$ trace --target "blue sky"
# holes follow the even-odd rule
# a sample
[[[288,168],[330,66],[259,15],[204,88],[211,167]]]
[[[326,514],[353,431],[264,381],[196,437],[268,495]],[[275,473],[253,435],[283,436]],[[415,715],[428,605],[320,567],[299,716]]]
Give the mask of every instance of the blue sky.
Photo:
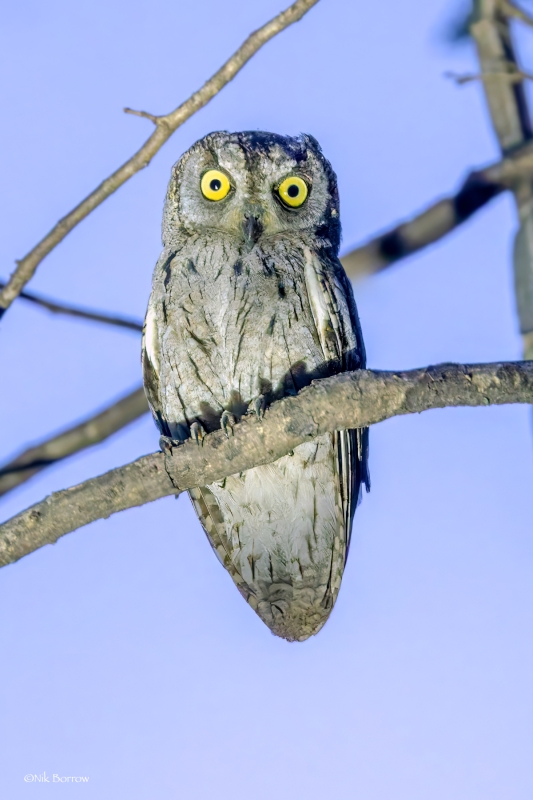
[[[275,639],[242,600],[213,555],[186,497],[164,500],[91,525],[3,570],[0,576],[0,788],[9,799],[61,794],[111,800],[155,798],[338,798],[427,800],[529,800],[533,791],[533,551],[530,504],[533,462],[531,413],[526,407],[442,410],[386,422],[371,429],[372,491],[357,512],[350,556],[336,610],[320,635],[301,645]],[[354,0],[322,0],[304,20],[267,45],[223,93],[179,130],[151,164],[87,219],[41,264],[31,287],[58,298],[142,318],[160,245],[160,217],[170,167],[196,139],[215,129],[258,129],[315,135],[339,175],[345,250],[458,186],[468,170],[498,157],[479,85],[456,86],[442,76],[445,70],[476,71],[472,51],[443,45],[439,33],[461,6],[448,0],[365,3]],[[2,275],[64,214],[144,142],[152,124],[121,112],[125,105],[161,114],[177,106],[211,74],[250,32],[284,7],[280,0],[183,2],[31,0],[3,7],[0,51],[2,126]],[[520,358],[510,262],[515,217],[511,199],[505,195],[440,244],[355,288],[371,367],[397,369],[448,361],[489,361]],[[0,360],[2,373],[0,454],[4,457],[78,419],[131,388],[141,379],[137,335],[57,318],[18,302],[2,321]],[[157,431],[146,417],[100,447],[50,470],[3,500],[3,519],[47,494],[157,449]],[[84,787],[24,783],[24,774],[90,776]],[[533,64],[531,33],[518,33],[525,64]]]

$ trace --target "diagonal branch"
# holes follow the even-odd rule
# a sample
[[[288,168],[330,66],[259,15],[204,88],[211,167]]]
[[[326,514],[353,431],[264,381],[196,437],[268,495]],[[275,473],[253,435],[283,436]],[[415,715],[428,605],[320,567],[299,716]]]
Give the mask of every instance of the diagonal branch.
[[[86,198],[68,214],[19,262],[8,283],[0,293],[0,317],[16,298],[33,275],[41,261],[59,244],[72,229],[131,177],[148,165],[153,157],[176,130],[195,113],[207,104],[242,68],[263,45],[290,25],[300,20],[319,0],[297,0],[292,5],[249,36],[243,44],[217,72],[196,92],[185,102],[169,114],[161,116],[146,115],[155,123],[155,130],[142,147],[124,164],[103,182]]]
[[[527,25],[533,28],[533,18],[528,14],[509,0],[499,0],[499,9],[502,14],[510,18],[515,18],[521,21]]]
[[[220,429],[207,435],[201,448],[190,441],[173,449],[170,455],[155,453],[66,490],[55,493],[0,526],[0,565],[6,565],[82,526],[120,511],[223,478],[278,459],[299,445],[327,432],[370,425],[395,416],[452,406],[481,406],[511,403],[533,403],[533,362],[509,362],[466,366],[449,364],[397,373],[365,370],[342,374],[315,382],[293,397],[288,397],[273,404],[261,421],[248,415],[233,429],[233,435],[228,439]]]
[[[75,453],[101,442],[147,412],[148,406],[143,387],[137,389],[95,415],[49,439],[26,450],[10,462],[0,468],[0,497],[32,477],[41,470]]]
[[[432,244],[457,228],[496,196],[508,189],[513,190],[517,183],[533,178],[533,145],[528,143],[513,151],[502,160],[469,174],[457,193],[438,201],[417,216],[396,226],[343,256],[341,260],[349,277],[353,279],[378,272]]]
[[[84,319],[140,332],[142,332],[143,324],[140,320],[124,317],[117,315],[112,315],[62,303],[53,300],[34,293],[22,291],[19,296],[23,299],[38,306],[46,309],[55,314],[65,315]],[[0,280],[0,289],[6,286],[6,282]]]

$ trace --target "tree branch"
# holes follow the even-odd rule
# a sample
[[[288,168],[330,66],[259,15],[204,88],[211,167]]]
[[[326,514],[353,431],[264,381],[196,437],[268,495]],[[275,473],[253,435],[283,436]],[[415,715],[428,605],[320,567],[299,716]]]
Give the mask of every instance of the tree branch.
[[[508,0],[499,0],[499,6],[501,13],[510,18],[515,18],[521,21],[527,25],[533,28],[533,18],[521,9]]]
[[[492,123],[501,149],[504,154],[533,138],[533,130],[523,82],[512,84],[498,73],[511,71],[520,72],[511,34],[508,16],[519,16],[524,22],[529,19],[511,3],[504,0],[477,0],[470,27],[471,34],[475,42],[483,76],[490,76],[491,80],[483,80],[483,87]],[[527,176],[514,187],[513,191],[520,224],[515,238],[514,259],[515,292],[521,333],[523,337],[524,358],[533,358],[533,185],[531,176]]]
[[[353,279],[378,272],[430,245],[454,230],[504,190],[514,190],[519,183],[533,178],[533,143],[527,143],[509,153],[505,158],[484,168],[470,173],[456,194],[439,200],[420,214],[410,220],[400,224],[344,255],[341,260],[349,277]]]
[[[26,450],[14,459],[0,468],[0,497],[30,478],[43,469],[75,453],[101,442],[148,411],[148,406],[143,387],[137,389],[95,415],[51,438]]]
[[[238,473],[259,465],[270,463],[287,454],[297,446],[329,431],[368,426],[395,416],[454,406],[480,406],[511,403],[533,403],[533,361],[475,365],[459,365],[449,364],[397,373],[365,370],[342,374],[315,382],[294,397],[288,397],[273,404],[261,421],[249,415],[235,426],[231,437],[227,438],[222,430],[207,434],[200,448],[191,440],[171,450],[170,454],[155,453],[66,490],[55,493],[0,526],[0,565],[6,565],[82,526],[122,510],[139,505]]]
[[[37,267],[47,254],[59,244],[72,229],[131,177],[148,165],[153,157],[176,130],[195,113],[207,104],[242,68],[263,45],[286,28],[301,19],[319,0],[297,0],[292,5],[249,36],[243,44],[217,72],[196,92],[184,103],[167,115],[157,116],[141,113],[155,123],[155,130],[142,147],[124,164],[103,182],[86,198],[59,222],[17,265],[7,284],[0,293],[0,317],[16,298],[33,275]]]
[[[502,78],[507,80],[511,83],[518,83],[527,80],[533,80],[533,74],[521,70],[511,69],[510,71],[500,73],[496,72],[472,74],[460,74],[453,72],[445,72],[445,77],[452,79],[458,85],[463,85],[471,82],[480,81],[489,81],[495,78]]]
[[[142,332],[143,324],[141,321],[117,315],[111,315],[101,312],[93,311],[79,307],[61,303],[34,293],[22,291],[18,297],[39,306],[55,314],[71,316],[136,331]],[[0,280],[0,289],[6,286],[6,282]]]

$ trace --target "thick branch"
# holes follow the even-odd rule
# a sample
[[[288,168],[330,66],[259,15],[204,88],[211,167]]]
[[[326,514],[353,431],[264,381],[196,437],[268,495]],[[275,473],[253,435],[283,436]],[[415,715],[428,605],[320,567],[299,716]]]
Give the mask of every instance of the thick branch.
[[[142,147],[124,164],[98,186],[95,190],[67,215],[19,262],[8,283],[0,293],[0,316],[5,312],[31,278],[39,264],[51,250],[57,246],[73,228],[131,177],[146,166],[172,134],[189,118],[208,103],[242,68],[265,43],[292,24],[300,20],[319,0],[297,0],[288,8],[249,36],[243,44],[219,70],[196,92],[185,102],[172,112],[163,116],[146,115],[156,124],[155,130]]]
[[[470,174],[456,194],[440,200],[412,219],[396,226],[343,256],[341,260],[348,275],[354,279],[378,272],[430,245],[454,230],[495,197],[507,189],[513,190],[517,184],[533,177],[533,145],[529,143],[512,152],[502,160]]]
[[[71,316],[110,325],[140,332],[142,332],[143,324],[141,321],[116,315],[111,315],[104,313],[65,304],[56,301],[33,293],[23,291],[19,294],[20,298],[45,309],[55,314]],[[0,289],[7,285],[4,281],[0,281]]]
[[[41,470],[75,453],[101,442],[148,411],[148,407],[143,387],[140,387],[94,416],[48,440],[26,450],[13,460],[0,468],[0,496],[26,481]]]
[[[68,489],[57,492],[24,512],[24,522],[20,514],[1,527],[3,535],[0,547],[0,566],[14,561],[46,544],[53,544],[61,536],[92,520],[106,518],[118,511],[150,502],[175,491],[165,470],[162,455],[158,453],[138,459],[127,465]]]
[[[0,526],[0,565],[11,563],[47,543],[53,543],[63,535],[95,520],[105,518],[116,512],[225,477],[279,459],[299,445],[329,431],[367,426],[395,416],[450,406],[474,406],[511,403],[533,403],[533,361],[465,366],[450,364],[398,373],[389,372],[357,371],[318,381],[301,391],[298,396],[286,398],[273,404],[262,420],[247,416],[234,427],[233,437],[227,438],[221,430],[208,434],[200,448],[190,440],[172,451],[171,455],[153,454],[67,490],[55,493]]]

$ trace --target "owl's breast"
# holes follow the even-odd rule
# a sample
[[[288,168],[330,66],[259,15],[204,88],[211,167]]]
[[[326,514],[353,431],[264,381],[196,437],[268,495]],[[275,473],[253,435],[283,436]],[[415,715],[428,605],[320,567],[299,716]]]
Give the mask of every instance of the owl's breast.
[[[154,294],[154,307],[158,320],[158,335],[161,358],[160,388],[163,413],[171,428],[198,418],[207,430],[219,427],[220,414],[226,409],[240,417],[254,399],[263,394],[267,403],[287,394],[293,394],[314,379],[329,373],[315,325],[306,287],[301,252],[257,249],[244,256],[235,249],[218,244],[210,249],[204,246],[196,254],[189,249],[181,252],[162,271],[158,289]]]

